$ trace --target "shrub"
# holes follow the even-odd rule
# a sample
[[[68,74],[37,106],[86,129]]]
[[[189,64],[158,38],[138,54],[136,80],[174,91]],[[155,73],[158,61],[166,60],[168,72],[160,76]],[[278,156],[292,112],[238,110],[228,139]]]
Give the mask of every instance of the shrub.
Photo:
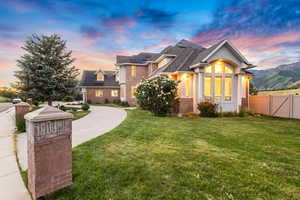
[[[67,109],[68,108],[63,105],[62,105],[58,107],[60,108],[59,109],[63,111],[66,111]]]
[[[91,100],[87,100],[87,104],[92,104],[92,101]]]
[[[118,105],[122,102],[118,99],[117,99],[113,100],[114,105],[115,104],[119,104]]]
[[[130,107],[129,103],[126,101],[122,101],[120,105],[124,107]]]
[[[70,102],[74,101],[74,97],[70,96],[67,96],[63,97],[62,101],[66,102]]]
[[[202,102],[198,104],[198,109],[200,112],[200,116],[205,117],[216,117],[218,116],[218,112],[217,111],[218,105],[214,103],[206,101],[207,102]]]
[[[34,101],[33,99],[32,104],[37,107],[39,106],[39,101],[35,100]]]
[[[17,122],[16,120],[16,125],[18,133],[19,132],[25,132],[26,130],[26,125],[25,120],[18,120]]]
[[[87,111],[91,108],[90,107],[88,104],[83,104],[81,107],[82,110]]]
[[[238,113],[238,116],[241,117],[246,117],[248,115],[248,111],[245,107],[241,107]]]
[[[150,80],[143,80],[139,85],[136,90],[136,96],[138,105],[143,109],[149,110],[150,111],[156,115],[165,115],[171,112],[171,110],[175,107],[176,103],[176,91],[178,83],[177,81],[172,80],[165,76],[160,76]]]

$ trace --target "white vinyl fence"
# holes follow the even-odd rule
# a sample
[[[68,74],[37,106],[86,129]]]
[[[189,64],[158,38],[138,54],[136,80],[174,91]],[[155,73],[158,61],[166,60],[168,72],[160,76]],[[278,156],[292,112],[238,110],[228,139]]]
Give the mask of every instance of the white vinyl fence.
[[[249,99],[249,108],[252,112],[267,115],[279,117],[291,118],[295,118],[300,119],[300,96],[298,95],[281,95],[283,96],[275,95],[269,95],[267,96],[250,96]]]

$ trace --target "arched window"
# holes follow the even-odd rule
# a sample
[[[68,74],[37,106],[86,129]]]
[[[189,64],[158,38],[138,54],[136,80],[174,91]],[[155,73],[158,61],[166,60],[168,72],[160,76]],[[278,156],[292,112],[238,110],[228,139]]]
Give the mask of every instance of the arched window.
[[[205,100],[214,101],[231,101],[232,99],[233,87],[233,68],[228,64],[224,62],[218,61],[215,62],[205,67],[204,72],[204,94]]]

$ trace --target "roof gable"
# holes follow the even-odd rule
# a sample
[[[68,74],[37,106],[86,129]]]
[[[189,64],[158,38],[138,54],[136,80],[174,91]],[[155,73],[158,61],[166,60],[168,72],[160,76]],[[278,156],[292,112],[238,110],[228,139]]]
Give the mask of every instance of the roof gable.
[[[99,87],[119,87],[119,84],[117,80],[116,82],[115,76],[116,76],[114,71],[101,71],[102,74],[104,75],[104,80],[102,81],[98,81],[97,78],[97,74],[100,73],[100,71],[89,71],[85,70],[84,72],[83,70],[82,80],[81,78],[80,86],[85,87],[90,87],[94,86]]]

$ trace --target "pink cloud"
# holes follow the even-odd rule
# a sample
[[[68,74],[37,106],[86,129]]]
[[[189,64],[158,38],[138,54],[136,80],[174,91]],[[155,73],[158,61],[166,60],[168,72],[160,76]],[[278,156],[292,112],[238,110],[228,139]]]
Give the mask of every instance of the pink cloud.
[[[102,53],[90,52],[77,51],[73,51],[73,57],[77,59],[75,60],[74,64],[75,66],[80,69],[84,69],[95,70],[101,68],[101,69],[112,70],[114,69],[115,57],[115,55]]]

